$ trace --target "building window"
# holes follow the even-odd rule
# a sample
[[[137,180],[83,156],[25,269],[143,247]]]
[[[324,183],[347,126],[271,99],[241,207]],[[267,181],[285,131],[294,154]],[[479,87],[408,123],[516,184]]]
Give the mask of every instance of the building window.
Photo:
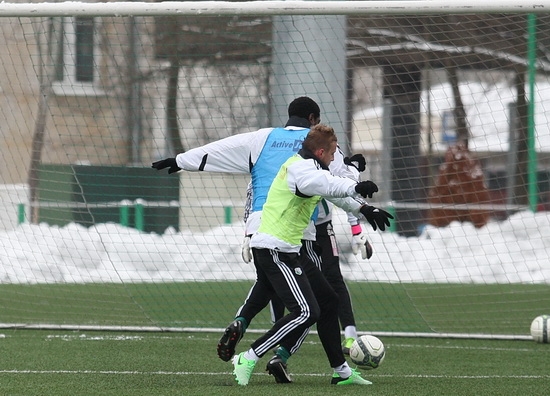
[[[98,73],[97,65],[98,61],[96,21],[93,17],[79,17],[62,18],[61,27],[62,32],[57,36],[59,37],[56,55],[55,75],[53,88],[55,93],[61,95],[90,95],[99,94],[97,89]]]

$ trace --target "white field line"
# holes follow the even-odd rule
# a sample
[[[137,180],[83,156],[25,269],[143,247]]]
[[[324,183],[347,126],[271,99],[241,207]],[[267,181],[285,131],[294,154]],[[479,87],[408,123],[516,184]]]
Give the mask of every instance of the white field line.
[[[0,370],[0,374],[19,374],[24,375],[28,374],[39,375],[50,375],[54,374],[67,375],[128,375],[149,376],[153,375],[164,376],[188,376],[192,375],[211,376],[231,376],[233,372],[196,372],[176,371],[172,372],[168,371],[138,371],[92,370]],[[452,379],[549,379],[550,375],[455,375],[446,375],[412,374],[402,375],[382,374],[378,375],[373,373],[369,373],[369,378],[426,378],[439,379],[437,378]],[[324,377],[330,374],[325,373],[321,374],[317,373],[302,373],[291,375],[295,377]],[[253,376],[266,376],[269,374],[263,373],[254,373]]]
[[[91,325],[73,325],[41,324],[9,323],[0,323],[0,329],[18,329],[41,330],[65,330],[88,331],[107,331],[140,332],[169,332],[182,333],[191,332],[195,333],[212,332],[218,334],[222,333],[225,329],[219,328],[170,327],[144,326],[113,326]],[[358,332],[359,335],[370,334],[379,337],[396,337],[419,338],[441,338],[464,339],[481,339],[504,340],[532,340],[532,336],[526,335],[494,334],[468,333],[438,333],[416,332]],[[268,329],[248,329],[246,333],[257,333],[261,334],[265,333]],[[309,334],[317,334],[316,330],[312,330]]]
[[[144,335],[123,335],[119,334],[105,335],[100,335],[92,333],[90,334],[83,333],[77,334],[46,334],[44,338],[48,341],[54,340],[69,341],[140,341],[144,339],[163,339],[172,340],[181,339],[185,340],[206,341],[212,340],[212,338],[192,335],[184,336],[174,335],[154,335],[150,334]],[[445,349],[483,350],[484,351],[504,351],[527,352],[532,353],[537,351],[527,348],[505,348],[499,347],[477,346],[439,345],[422,344],[422,348]],[[406,344],[402,343],[386,342],[386,349],[397,348],[418,348],[418,344]],[[320,341],[312,340],[306,340],[303,344],[317,345],[321,345]],[[0,333],[0,339],[11,336]],[[547,353],[544,348],[539,351]]]
[[[200,375],[207,376],[231,376],[232,372],[199,372],[177,371],[127,371],[105,370],[0,370],[0,374],[35,375],[51,374],[70,375],[136,375],[179,376]],[[182,338],[198,340],[210,340],[210,338],[202,337],[177,337],[165,335],[148,336],[94,335],[90,336],[85,334],[71,335],[47,334],[45,340],[78,341],[138,341],[145,338],[166,339]],[[550,379],[550,375],[441,375],[419,374],[396,375],[388,374],[377,374],[373,372],[369,372],[369,377],[377,378],[419,378],[436,379],[440,378],[463,379]],[[423,348],[446,349],[472,349],[490,351],[510,351],[527,352],[532,353],[533,349],[521,348],[464,347],[458,346],[422,345]],[[323,377],[329,375],[326,373],[300,373],[292,375],[298,377]],[[407,344],[393,343],[387,348],[417,348],[419,345],[411,344]],[[317,341],[305,341],[309,344],[321,344]],[[269,375],[264,373],[256,373],[253,375]],[[0,338],[7,338],[2,334]]]
[[[145,339],[168,340],[175,340],[180,339],[184,340],[205,341],[211,341],[213,338],[190,335],[189,336],[169,335],[125,335],[117,334],[107,335],[89,334],[84,333],[80,334],[46,334],[44,338],[48,341],[56,340],[67,341],[141,341]],[[443,345],[435,345],[423,344],[421,348],[446,349],[457,349],[483,351],[491,351],[522,352],[535,353],[539,351],[543,353],[547,353],[546,349],[516,348],[509,348],[482,346]],[[407,344],[396,342],[386,342],[386,349],[403,348],[418,348],[419,344]],[[303,344],[314,345],[321,345],[321,342],[314,340],[306,340]],[[0,339],[10,337],[12,335],[0,334]]]
[[[144,335],[120,335],[122,334],[101,335],[94,332],[90,333],[68,334],[46,334],[44,337],[46,341],[56,340],[67,341],[140,341],[144,339],[158,339],[177,340],[175,339],[202,341],[208,341],[213,339],[211,337],[207,337],[191,335],[175,335],[177,334],[165,335],[160,334],[154,335],[150,334]],[[435,345],[423,344],[421,348],[446,349],[481,350],[486,351],[504,351],[527,352],[532,353],[537,351],[527,348],[505,348],[499,347],[477,346],[441,345]],[[386,342],[386,349],[397,348],[418,348],[418,344],[410,344],[390,342]],[[321,345],[320,341],[312,340],[306,340],[303,344],[317,345]],[[0,333],[0,340],[12,336]],[[544,348],[539,351],[547,353]]]

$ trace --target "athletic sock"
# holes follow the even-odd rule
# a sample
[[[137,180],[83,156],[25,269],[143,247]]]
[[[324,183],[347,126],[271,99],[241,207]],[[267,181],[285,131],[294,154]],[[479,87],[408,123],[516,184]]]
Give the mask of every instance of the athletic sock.
[[[248,326],[248,323],[246,319],[243,317],[237,317],[234,319],[241,322],[243,326],[243,329],[245,332]]]
[[[333,368],[335,373],[336,373],[342,378],[347,378],[351,376],[352,372],[351,368],[349,366],[346,361],[346,363],[343,364],[339,366]]]
[[[285,347],[281,346],[279,346],[276,351],[276,355],[281,358],[282,362],[286,364],[288,359],[291,355]]]
[[[245,352],[244,353],[244,358],[246,358],[248,360],[253,360],[256,362],[258,362],[260,358],[260,357],[257,356],[253,349],[250,349]]]
[[[356,328],[357,327],[349,325],[351,326],[346,326],[344,330],[344,336],[346,339],[349,338],[358,339],[357,334]]]

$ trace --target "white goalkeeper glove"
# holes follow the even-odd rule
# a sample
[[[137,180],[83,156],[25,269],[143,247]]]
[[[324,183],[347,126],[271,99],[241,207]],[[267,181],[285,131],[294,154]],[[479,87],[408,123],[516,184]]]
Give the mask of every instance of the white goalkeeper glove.
[[[372,247],[367,239],[366,235],[362,232],[352,236],[352,252],[356,255],[361,252],[362,259],[369,259],[372,257],[373,251]]]
[[[250,263],[252,260],[252,252],[250,246],[250,236],[245,236],[241,246],[241,254],[242,258],[245,263]]]

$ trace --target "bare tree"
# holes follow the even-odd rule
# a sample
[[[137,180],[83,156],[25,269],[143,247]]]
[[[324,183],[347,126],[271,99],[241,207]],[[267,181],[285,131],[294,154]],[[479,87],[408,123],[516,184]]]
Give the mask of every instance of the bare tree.
[[[166,117],[167,115],[167,128],[168,138],[171,149],[174,153],[185,152],[181,141],[179,129],[177,107],[178,85],[180,69],[179,43],[180,41],[180,26],[181,20],[177,17],[167,17],[163,19],[166,24],[165,37],[165,45],[170,49],[168,59],[169,64],[168,75],[167,100]]]
[[[516,137],[517,157],[517,162],[514,178],[514,192],[513,203],[528,205],[527,179],[528,169],[528,131],[527,120],[528,106],[525,87],[526,81],[525,70],[517,70],[515,76],[515,83],[517,95],[517,105],[516,109],[517,115],[517,123],[515,126],[514,136]]]
[[[38,208],[35,204],[38,200],[39,167],[41,162],[46,130],[46,122],[48,111],[48,100],[52,92],[52,85],[54,80],[56,64],[55,60],[55,56],[58,52],[58,43],[62,42],[61,37],[55,35],[63,35],[62,22],[62,18],[47,18],[38,25],[33,25],[39,53],[38,75],[40,86],[37,118],[36,116],[32,141],[31,158],[28,177],[29,193],[29,200],[31,204],[30,221],[35,224],[38,220]],[[46,32],[46,43],[42,43],[42,37]],[[45,47],[47,53],[42,53]]]
[[[468,143],[470,134],[467,122],[466,113],[459,88],[458,69],[455,65],[451,64],[446,69],[447,75],[452,89],[454,101],[453,115],[455,123],[456,131],[457,143],[463,144],[466,149],[468,148]]]

